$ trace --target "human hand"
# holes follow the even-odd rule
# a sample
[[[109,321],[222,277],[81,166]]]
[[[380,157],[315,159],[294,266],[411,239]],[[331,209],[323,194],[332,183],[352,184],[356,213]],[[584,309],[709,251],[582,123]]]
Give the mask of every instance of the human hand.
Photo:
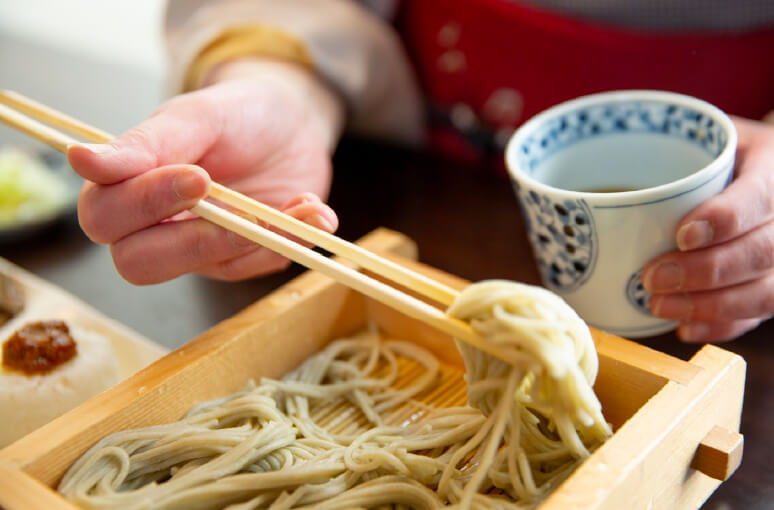
[[[666,254],[651,261],[643,270],[643,283],[646,289],[653,293],[650,305],[654,316],[681,321],[677,335],[686,342],[720,341],[732,339],[755,327],[774,313],[774,126],[745,119],[734,118],[739,137],[734,181],[721,193],[697,207],[681,220],[676,235],[679,251]]]
[[[229,63],[216,70],[211,80],[215,85],[171,99],[150,118],[106,145],[75,145],[67,152],[72,167],[87,180],[79,197],[78,210],[81,227],[94,242],[110,245],[115,267],[124,278],[133,284],[153,284],[192,272],[223,280],[239,280],[286,268],[290,261],[275,253],[186,212],[209,192],[210,178],[272,206],[314,226],[333,233],[339,223],[334,212],[317,197],[327,195],[331,178],[330,152],[337,138],[342,109],[338,99],[311,73],[292,64],[253,59]]]

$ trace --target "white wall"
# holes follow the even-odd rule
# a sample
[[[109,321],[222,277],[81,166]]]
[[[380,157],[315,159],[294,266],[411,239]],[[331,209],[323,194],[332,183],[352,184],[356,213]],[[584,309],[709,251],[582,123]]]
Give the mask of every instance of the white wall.
[[[165,0],[0,0],[0,88],[18,91],[113,133],[120,133],[141,120],[154,110],[162,100],[165,63],[162,28]],[[0,125],[0,145],[11,142],[29,145],[27,139]]]

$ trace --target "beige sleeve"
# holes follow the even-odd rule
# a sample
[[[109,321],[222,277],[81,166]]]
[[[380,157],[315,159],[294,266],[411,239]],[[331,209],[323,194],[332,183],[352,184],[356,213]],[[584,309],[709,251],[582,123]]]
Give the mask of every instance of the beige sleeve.
[[[176,93],[195,86],[207,69],[225,59],[252,54],[295,61],[313,69],[343,97],[348,107],[347,129],[360,134],[413,144],[421,142],[424,130],[422,102],[411,67],[397,35],[391,26],[351,0],[170,0],[167,11],[166,30],[170,60],[169,91]]]

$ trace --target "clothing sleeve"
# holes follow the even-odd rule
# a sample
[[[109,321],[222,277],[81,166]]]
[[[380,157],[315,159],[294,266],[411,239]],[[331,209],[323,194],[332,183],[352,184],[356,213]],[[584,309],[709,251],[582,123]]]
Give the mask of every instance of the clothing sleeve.
[[[390,25],[353,0],[170,0],[167,8],[166,29],[170,65],[169,88],[173,94],[198,87],[209,69],[228,59],[253,55],[292,61],[310,67],[344,99],[348,111],[347,129],[360,134],[411,144],[420,143],[424,131],[422,103],[414,75],[399,38]]]

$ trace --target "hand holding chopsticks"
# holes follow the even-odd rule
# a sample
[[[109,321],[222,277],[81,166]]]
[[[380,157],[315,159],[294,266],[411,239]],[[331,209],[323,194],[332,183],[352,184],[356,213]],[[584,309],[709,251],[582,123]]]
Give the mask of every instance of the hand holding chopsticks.
[[[419,320],[493,355],[502,356],[471,329],[468,324],[448,316],[439,309],[365,275],[207,201],[202,200],[190,210],[209,221],[270,249],[298,263],[327,275],[348,286],[407,315]],[[458,295],[456,291],[440,283],[407,269],[335,236],[316,229],[294,218],[214,182],[209,196],[238,210],[249,214],[288,233],[350,260],[388,279],[396,282],[443,305],[450,305]],[[33,117],[92,142],[105,143],[113,139],[106,133],[12,92],[2,91],[0,95],[0,120],[62,152],[66,152],[77,140],[28,117]]]

